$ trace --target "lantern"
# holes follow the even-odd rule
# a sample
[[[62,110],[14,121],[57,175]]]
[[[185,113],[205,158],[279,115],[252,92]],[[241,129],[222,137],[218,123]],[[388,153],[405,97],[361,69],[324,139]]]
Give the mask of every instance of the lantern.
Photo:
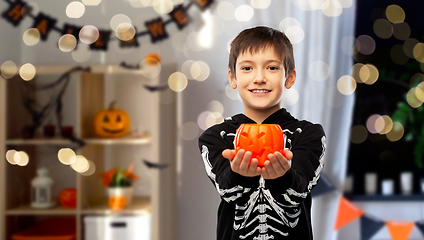
[[[46,168],[40,168],[38,169],[37,170],[37,175],[31,182],[32,189],[31,190],[31,207],[36,208],[48,208],[54,206],[54,202],[52,202],[51,193],[51,189],[53,182],[53,181],[48,175],[48,169]]]
[[[284,148],[284,134],[282,128],[277,124],[243,124],[236,130],[235,143],[235,149],[237,153],[241,148],[252,153],[251,159],[256,158],[258,161],[258,166],[264,167],[264,163],[268,158],[268,154],[273,153],[277,151],[283,152]]]

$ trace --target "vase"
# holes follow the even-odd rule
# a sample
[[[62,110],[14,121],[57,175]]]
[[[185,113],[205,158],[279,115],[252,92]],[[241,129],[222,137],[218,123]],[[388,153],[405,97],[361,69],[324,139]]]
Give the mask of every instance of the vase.
[[[133,187],[131,186],[129,187],[108,187],[107,189],[107,193],[109,198],[116,196],[121,196],[125,197],[127,205],[130,205],[132,201],[133,195]]]
[[[413,173],[411,172],[401,172],[400,175],[400,182],[401,190],[402,194],[407,195],[408,195],[412,194],[413,188]]]
[[[377,190],[377,174],[372,172],[368,172],[370,173],[365,173],[365,193],[369,195],[373,195],[376,194]]]

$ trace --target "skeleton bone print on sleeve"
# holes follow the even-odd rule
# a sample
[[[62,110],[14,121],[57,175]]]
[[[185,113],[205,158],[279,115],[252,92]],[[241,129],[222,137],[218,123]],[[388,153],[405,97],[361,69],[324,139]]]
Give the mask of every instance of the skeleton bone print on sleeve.
[[[242,196],[242,194],[249,192],[251,190],[250,188],[246,188],[239,185],[233,187],[229,189],[223,189],[219,187],[221,186],[217,183],[215,174],[212,171],[212,165],[209,160],[209,151],[207,146],[203,145],[202,148],[202,156],[207,174],[209,177],[214,183],[217,190],[220,195],[225,201],[230,202],[234,201]]]

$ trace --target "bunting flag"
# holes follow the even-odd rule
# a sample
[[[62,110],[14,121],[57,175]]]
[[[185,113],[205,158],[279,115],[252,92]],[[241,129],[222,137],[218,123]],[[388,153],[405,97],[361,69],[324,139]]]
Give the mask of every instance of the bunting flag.
[[[393,240],[408,240],[408,238],[414,226],[414,223],[412,222],[389,222],[391,221],[385,223],[388,229]]]
[[[120,47],[123,48],[134,47],[138,47],[139,45],[139,44],[136,37],[135,37],[131,38],[132,39],[126,41],[120,40]],[[137,32],[137,29],[134,30]]]
[[[92,50],[107,50],[108,48],[108,44],[110,36],[112,32],[113,31],[104,30],[106,31],[99,31],[99,36],[97,40],[95,42],[90,45]]]
[[[195,4],[203,11],[208,8],[215,1],[211,0],[192,0],[185,6],[182,4],[175,6],[169,14],[170,20],[165,21],[160,17],[146,21],[144,24],[146,26],[147,30],[137,33],[132,39],[125,41],[118,38],[111,38],[111,31],[99,29],[99,39],[89,46],[94,50],[101,50],[106,51],[108,48],[108,41],[119,39],[119,46],[123,48],[130,47],[137,47],[140,45],[136,38],[146,35],[150,35],[152,44],[169,37],[165,27],[169,24],[173,23],[177,24],[178,29],[180,30],[187,26],[191,21],[191,19],[187,12],[190,7]],[[58,31],[61,35],[72,34],[79,41],[79,33],[82,27],[66,23],[64,24],[62,29],[55,27],[57,20],[41,12],[36,17],[31,14],[31,8],[27,3],[21,0],[9,1],[11,0],[3,0],[10,5],[7,10],[2,13],[2,17],[17,27],[24,18],[24,17],[28,16],[34,19],[33,28],[37,28],[40,32],[40,36],[43,41],[47,40],[49,33],[53,30]]]
[[[164,39],[168,37],[168,35],[164,27],[164,24],[161,17],[159,17],[155,19],[147,22],[145,24],[151,37],[152,44],[153,43],[155,43],[157,41]]]
[[[364,215],[364,212],[358,208],[346,199],[345,197],[341,196],[340,199],[339,203],[339,207],[336,220],[335,229],[336,230],[337,230],[346,225],[352,221]]]
[[[69,34],[73,35],[76,39],[79,39],[79,33],[82,28],[83,27],[80,27],[68,24],[65,23],[63,28],[62,35]]]
[[[319,182],[318,183],[313,189],[311,192],[311,196],[314,197],[315,197],[331,192],[335,190],[335,187],[331,182],[326,175],[322,173],[320,176]]]
[[[169,13],[173,19],[177,24],[177,25],[180,30],[184,28],[189,22],[190,20],[185,10],[182,5],[180,5],[176,7]]]
[[[419,229],[423,236],[424,236],[424,220],[422,220],[420,221],[415,223],[418,229]]]
[[[384,222],[372,216],[367,215],[363,215],[360,220],[361,238],[361,240],[370,240],[385,224]]]
[[[40,36],[43,41],[47,40],[47,37],[49,33],[54,27],[55,24],[57,20],[54,19],[47,16],[42,13],[39,13],[37,17],[34,19],[33,28],[35,28],[40,32]]]
[[[7,11],[3,12],[2,17],[4,18],[15,26],[18,26],[27,13],[31,11],[30,10],[27,4],[19,0],[17,0],[12,3],[11,3],[9,8]]]

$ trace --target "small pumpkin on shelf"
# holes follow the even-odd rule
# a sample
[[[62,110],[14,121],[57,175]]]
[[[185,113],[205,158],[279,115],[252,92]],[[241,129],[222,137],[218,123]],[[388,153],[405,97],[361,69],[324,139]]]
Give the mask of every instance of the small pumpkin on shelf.
[[[76,206],[76,204],[77,192],[75,188],[68,188],[62,190],[59,196],[59,199],[62,206],[66,208],[75,208]]]
[[[108,203],[109,207],[113,210],[117,211],[121,210],[126,206],[127,202],[126,198],[124,196],[120,195],[116,195],[109,198]]]
[[[93,119],[93,123],[95,134],[100,137],[105,138],[117,138],[124,137],[128,132],[130,128],[130,119],[128,115],[124,110],[114,108],[116,101],[112,101],[110,104],[108,109],[103,109],[98,111],[95,115]]]

